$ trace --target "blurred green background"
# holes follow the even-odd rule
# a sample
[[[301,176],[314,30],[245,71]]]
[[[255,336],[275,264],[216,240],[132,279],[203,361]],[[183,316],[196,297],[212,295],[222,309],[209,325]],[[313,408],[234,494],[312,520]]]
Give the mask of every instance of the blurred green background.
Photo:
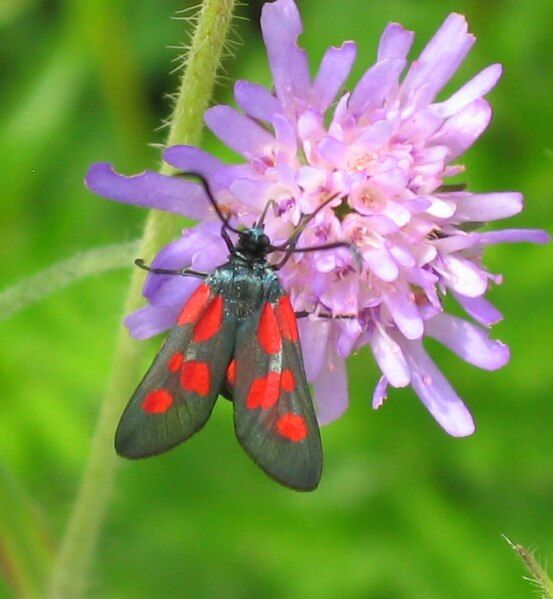
[[[366,350],[350,359],[351,407],[341,420],[323,429],[326,463],[320,490],[303,496],[277,486],[256,469],[233,438],[230,405],[220,401],[207,428],[187,444],[166,455],[121,467],[91,584],[90,597],[210,597],[527,598],[534,593],[501,533],[553,559],[553,479],[552,254],[551,247],[516,245],[490,249],[486,260],[491,271],[505,273],[505,284],[489,294],[506,318],[493,332],[513,349],[509,366],[494,374],[472,368],[437,346],[430,346],[439,364],[475,414],[477,433],[469,439],[451,439],[439,429],[410,390],[395,391],[380,412],[369,409],[377,371]],[[170,111],[166,95],[176,88],[176,75],[171,73],[188,24],[169,17],[192,4],[183,0],[0,0],[0,167],[2,190],[0,229],[1,287],[11,284],[81,250],[138,238],[146,212],[96,198],[81,185],[88,163],[106,159],[127,173],[158,166],[159,150],[147,144],[162,143],[166,132],[157,128]],[[26,569],[40,579],[62,532],[86,461],[97,412],[110,369],[115,337],[131,267],[85,280],[50,297],[1,324],[0,366],[0,566],[12,583],[20,583]],[[521,190],[526,196],[526,210],[509,226],[551,228],[553,176],[553,35],[553,3],[549,0],[457,0],[299,0],[306,31],[302,38],[315,66],[327,46],[352,38],[360,45],[353,81],[373,62],[380,32],[389,20],[415,30],[417,52],[451,10],[464,13],[479,41],[449,88],[453,89],[492,61],[504,63],[505,76],[490,97],[495,110],[494,121],[482,140],[466,156],[466,180],[474,191]],[[232,81],[241,77],[268,84],[269,74],[257,24],[261,2],[244,2],[233,38],[243,37],[216,92],[216,101],[231,102]],[[204,146],[231,160],[219,144],[206,135]],[[152,340],[145,368],[160,341]],[[0,583],[0,595],[10,596],[6,580]]]

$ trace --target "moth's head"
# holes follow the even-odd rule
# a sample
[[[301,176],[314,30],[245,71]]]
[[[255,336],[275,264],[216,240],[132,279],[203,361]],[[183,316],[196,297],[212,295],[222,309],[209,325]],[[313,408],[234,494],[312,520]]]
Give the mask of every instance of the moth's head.
[[[236,248],[241,253],[247,257],[256,258],[264,258],[270,251],[271,246],[269,238],[264,232],[263,227],[255,226],[240,233]]]

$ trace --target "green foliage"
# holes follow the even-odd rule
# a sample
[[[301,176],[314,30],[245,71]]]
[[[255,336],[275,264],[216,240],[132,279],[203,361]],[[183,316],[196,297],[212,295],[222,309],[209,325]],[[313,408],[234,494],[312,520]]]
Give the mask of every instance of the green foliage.
[[[551,275],[552,248],[517,245],[490,250],[486,259],[492,271],[505,273],[505,284],[491,295],[506,317],[494,333],[512,347],[512,362],[500,372],[480,372],[432,345],[437,361],[475,413],[477,434],[464,440],[448,438],[429,417],[410,390],[395,391],[378,413],[369,408],[376,371],[369,353],[361,352],[350,361],[351,407],[344,417],[322,431],[327,464],[320,490],[304,496],[277,487],[251,464],[233,439],[230,406],[221,401],[206,431],[169,455],[122,467],[90,590],[91,597],[349,597],[429,599],[477,597],[523,599],[532,593],[501,533],[539,550],[540,556],[553,556],[553,478],[550,471],[553,448]],[[176,75],[168,75],[177,52],[166,49],[183,41],[186,24],[168,17],[186,6],[182,0],[85,0],[73,1],[19,0],[0,10],[0,171],[3,184],[0,253],[3,288],[80,251],[137,238],[145,212],[95,198],[81,186],[88,163],[109,159],[127,173],[158,166],[160,152],[147,144],[161,142],[166,135],[155,128],[171,111],[163,95],[176,89]],[[60,539],[84,466],[98,409],[106,385],[129,272],[116,271],[82,281],[25,310],[1,326],[0,466],[11,474],[0,478],[0,569],[14,563],[28,574],[18,587],[20,594],[31,597],[52,556],[41,527]],[[307,31],[301,39],[316,63],[326,46],[355,38],[360,49],[353,77],[358,77],[374,58],[377,39],[387,21],[398,21],[416,31],[419,49],[451,10],[465,13],[478,41],[451,88],[492,62],[503,62],[506,74],[491,96],[495,120],[481,142],[466,155],[466,180],[475,191],[517,189],[526,193],[526,212],[516,219],[516,226],[551,228],[553,176],[553,70],[551,66],[553,5],[549,0],[531,0],[525,3],[466,0],[347,0],[304,0],[299,2]],[[228,79],[245,78],[267,83],[269,76],[253,8],[248,3],[240,12],[251,20],[236,22],[245,44],[227,64]],[[217,101],[231,101],[231,86],[225,79],[217,90]],[[206,136],[205,147],[232,159],[213,138]]]

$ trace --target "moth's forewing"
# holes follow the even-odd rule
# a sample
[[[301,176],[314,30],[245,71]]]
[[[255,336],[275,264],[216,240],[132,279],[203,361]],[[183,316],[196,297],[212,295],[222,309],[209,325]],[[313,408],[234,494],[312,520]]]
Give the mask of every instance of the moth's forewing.
[[[236,436],[245,450],[262,469],[279,483],[297,490],[308,491],[317,487],[322,473],[322,450],[319,430],[306,379],[295,318],[287,296],[282,293],[278,280],[267,281],[268,290],[267,299],[251,317],[242,321],[238,326],[234,356],[236,361],[235,384],[233,388]]]
[[[129,402],[118,425],[115,440],[116,451],[126,458],[143,458],[165,452],[188,438],[203,427],[210,415],[219,391],[233,349],[236,330],[236,319],[225,317],[225,300],[219,292],[207,283],[202,283],[185,305],[174,328],[170,332],[159,353]]]

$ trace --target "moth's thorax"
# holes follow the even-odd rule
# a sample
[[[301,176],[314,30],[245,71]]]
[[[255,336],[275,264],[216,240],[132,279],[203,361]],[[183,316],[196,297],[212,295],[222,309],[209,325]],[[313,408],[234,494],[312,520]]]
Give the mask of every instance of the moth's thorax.
[[[205,282],[223,296],[225,312],[240,319],[248,317],[262,306],[266,301],[274,302],[282,293],[282,289],[275,273],[270,267],[265,260],[259,260],[252,263],[244,260],[238,255],[233,255],[228,262],[214,271]]]

